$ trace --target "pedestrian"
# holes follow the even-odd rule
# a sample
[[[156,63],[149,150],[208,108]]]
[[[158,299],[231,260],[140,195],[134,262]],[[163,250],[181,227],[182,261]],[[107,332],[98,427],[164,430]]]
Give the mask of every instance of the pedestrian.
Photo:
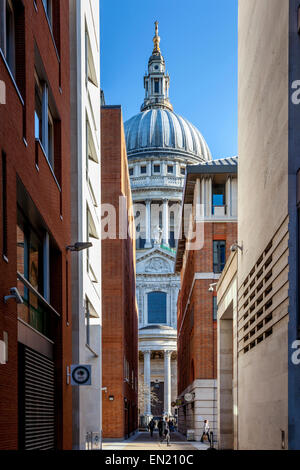
[[[161,417],[158,423],[158,424],[157,428],[158,427],[160,441],[162,439],[163,431],[163,418]]]
[[[152,418],[148,426],[150,433],[151,437],[153,437],[153,431],[155,426],[155,422],[154,422],[153,418]]]
[[[204,421],[203,432],[201,439],[201,443],[202,442],[207,438],[208,441],[210,441],[209,433],[210,429],[209,422],[206,418]]]
[[[161,443],[165,438],[168,446],[170,446],[170,433],[169,418],[167,417],[166,417],[164,422],[163,420],[163,435],[161,439]]]

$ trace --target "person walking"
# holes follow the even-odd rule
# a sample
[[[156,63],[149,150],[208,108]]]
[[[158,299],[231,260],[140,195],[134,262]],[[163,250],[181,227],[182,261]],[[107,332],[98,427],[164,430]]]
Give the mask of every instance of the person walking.
[[[210,428],[209,421],[206,419],[204,420],[203,433],[201,438],[201,442],[205,441],[204,440],[204,436],[206,438],[207,435],[207,440],[210,441],[210,437],[209,434]]]
[[[163,418],[161,417],[158,423],[158,424],[157,428],[158,426],[159,436],[160,440],[162,440],[163,430]]]
[[[163,431],[161,439],[161,441],[162,443],[165,438],[168,446],[170,446],[170,431],[169,420],[167,416],[164,421],[162,423],[162,427]]]
[[[153,433],[155,425],[155,423],[153,419],[153,417],[150,422],[148,428],[149,426],[150,436],[153,437]]]

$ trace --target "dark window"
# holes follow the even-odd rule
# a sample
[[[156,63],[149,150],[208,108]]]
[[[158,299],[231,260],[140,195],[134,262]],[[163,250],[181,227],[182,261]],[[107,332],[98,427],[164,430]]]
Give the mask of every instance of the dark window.
[[[135,169],[131,168],[129,170],[129,175],[132,176],[133,176],[134,172],[134,170]]]
[[[154,173],[160,173],[160,165],[154,165],[153,169]]]
[[[24,304],[18,304],[18,317],[38,331],[51,339],[53,335],[51,320],[51,314],[45,306],[45,302],[40,299],[45,296],[44,287],[44,279],[46,283],[48,278],[45,274],[47,270],[48,256],[45,259],[45,254],[44,237],[47,235],[36,231],[20,210],[18,210],[17,236],[17,270],[29,283],[31,287],[29,287],[20,279],[17,284],[20,293],[23,299]],[[38,296],[35,291],[39,292]]]
[[[7,178],[6,159],[6,155],[3,151],[2,154],[2,254],[7,258],[8,254],[7,253]]]
[[[141,237],[137,237],[136,240],[136,249],[139,250],[144,249],[146,241],[146,239]]]
[[[174,172],[174,166],[172,165],[168,165],[167,168],[167,172],[173,174]]]
[[[16,0],[0,0],[0,47],[11,73],[15,80],[23,99],[25,99],[25,19],[23,2]]]
[[[169,244],[170,248],[174,248],[176,247],[175,234],[175,218],[174,211],[171,211],[170,214],[170,227]]]
[[[166,324],[166,301],[167,297],[166,293],[160,292],[152,292],[148,294],[148,324]]]
[[[91,311],[91,307],[90,303],[88,299],[86,299],[86,343],[89,347],[91,345],[90,340],[90,323]]]
[[[16,47],[15,34],[15,15],[14,2],[11,0],[2,0],[0,3],[1,8],[0,15],[0,46],[3,53],[6,61],[8,65],[13,76],[15,76]]]
[[[17,240],[17,271],[23,275],[37,291],[43,294],[43,278],[44,274],[43,270],[44,266],[43,259],[43,241],[42,236],[35,231],[27,219],[18,211]]]
[[[213,241],[213,269],[214,273],[220,273],[223,271],[226,261],[226,242],[224,241]]]
[[[181,167],[181,171],[180,169],[181,173],[181,175],[185,175],[186,173],[186,171],[184,167]]]
[[[155,89],[154,90],[157,95],[159,92],[159,80],[157,79],[155,79],[154,84]]]
[[[215,295],[213,298],[213,320],[216,321],[217,319],[217,298]]]
[[[141,174],[146,174],[147,172],[147,167],[145,166],[141,166],[140,170]]]

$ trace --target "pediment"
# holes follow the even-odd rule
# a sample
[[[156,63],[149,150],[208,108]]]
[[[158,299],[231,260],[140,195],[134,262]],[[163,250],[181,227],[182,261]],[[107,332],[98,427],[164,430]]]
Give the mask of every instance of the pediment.
[[[136,263],[136,268],[137,274],[166,274],[174,272],[174,266],[175,256],[172,252],[168,253],[164,250],[160,248],[154,248],[146,253],[144,253],[137,258]]]

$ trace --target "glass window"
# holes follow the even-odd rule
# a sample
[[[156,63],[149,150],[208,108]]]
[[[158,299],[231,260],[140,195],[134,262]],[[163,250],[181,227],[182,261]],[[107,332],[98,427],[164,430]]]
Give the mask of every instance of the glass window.
[[[169,244],[170,248],[174,248],[176,247],[175,234],[175,218],[174,211],[171,211],[170,214],[170,233]]]
[[[166,306],[167,294],[162,292],[152,292],[148,294],[148,324],[165,324],[167,320],[166,315]]]
[[[7,258],[8,254],[7,249],[8,248],[7,243],[7,224],[8,220],[7,215],[7,172],[6,159],[6,155],[3,151],[2,154],[2,192],[1,190],[2,196],[2,252],[3,256]]]
[[[168,165],[167,168],[167,172],[173,174],[174,172],[174,166],[172,165]]]
[[[216,321],[217,319],[217,309],[218,311],[217,304],[217,298],[215,295],[213,298],[213,320]]]
[[[48,161],[53,169],[54,167],[54,120],[49,106],[48,105],[48,88],[45,82],[42,83],[36,72],[35,74],[35,101],[34,124],[35,139],[39,140],[42,145]],[[46,124],[46,131],[44,125],[44,121]]]
[[[186,173],[186,171],[184,167],[181,167],[181,171],[180,169],[181,173],[182,176],[183,174],[183,177]]]
[[[136,249],[139,250],[144,249],[146,243],[146,239],[141,237],[141,236],[137,238],[136,239]]]
[[[135,169],[131,168],[129,170],[129,175],[132,176],[133,176],[134,172],[134,170]]]
[[[50,111],[48,108],[48,160],[52,167],[54,167],[54,128],[53,119]]]
[[[154,173],[160,173],[160,165],[154,165],[153,170],[154,168]]]
[[[53,19],[52,14],[52,0],[43,0],[43,2],[48,19],[51,26],[52,26]]]
[[[0,46],[11,72],[15,77],[15,13],[12,0],[2,0],[0,3],[1,10],[0,13]]]
[[[17,269],[30,283],[36,290],[43,294],[43,241],[42,237],[38,235],[27,220],[19,212],[18,216],[17,235]]]
[[[159,81],[160,80],[156,79],[154,81],[154,88],[155,88],[154,90],[157,95],[159,92]]]
[[[35,89],[35,138],[41,141],[42,143],[42,89],[39,83],[36,80]]]
[[[213,184],[212,189],[212,195],[213,201],[212,199],[213,211],[215,206],[224,206],[225,204],[225,185],[223,184]]]
[[[217,240],[219,241],[213,241],[213,269],[214,273],[220,273],[223,271],[226,261],[226,243],[225,241],[221,241]]]
[[[141,166],[140,170],[141,174],[146,174],[147,172],[147,167],[145,166]]]

